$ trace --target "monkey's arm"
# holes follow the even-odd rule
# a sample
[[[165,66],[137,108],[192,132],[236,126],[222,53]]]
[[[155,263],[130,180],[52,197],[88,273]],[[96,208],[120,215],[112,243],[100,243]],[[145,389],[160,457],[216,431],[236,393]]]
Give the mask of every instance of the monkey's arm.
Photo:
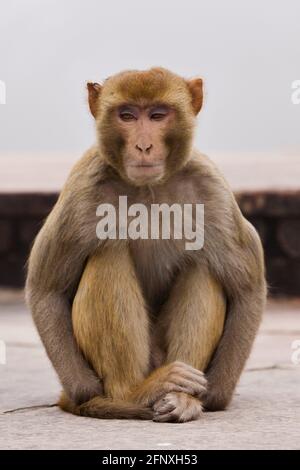
[[[72,300],[86,259],[91,248],[91,244],[84,239],[85,224],[81,219],[76,202],[75,190],[71,192],[69,187],[62,194],[36,239],[29,260],[26,287],[26,296],[27,302],[32,312],[33,318],[48,355],[67,394],[77,403],[83,402],[96,395],[100,394],[102,390],[100,382],[83,357],[75,341],[72,325],[71,310]]]
[[[243,220],[245,235],[242,244],[238,244],[234,247],[230,246],[231,252],[224,253],[223,264],[225,272],[221,275],[225,277],[224,284],[228,298],[228,307],[225,324],[224,331],[216,351],[207,371],[208,389],[204,404],[205,408],[209,410],[217,410],[224,409],[230,401],[235,387],[251,350],[254,339],[258,330],[265,305],[266,293],[266,286],[264,274],[264,267],[263,252],[259,238],[254,229],[250,224]]]

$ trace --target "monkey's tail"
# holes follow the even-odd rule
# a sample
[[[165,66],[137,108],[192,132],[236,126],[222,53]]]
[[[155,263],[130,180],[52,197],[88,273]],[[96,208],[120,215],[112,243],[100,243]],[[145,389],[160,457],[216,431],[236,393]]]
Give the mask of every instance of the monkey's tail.
[[[126,402],[119,400],[115,400],[98,396],[80,405],[77,405],[69,399],[65,393],[62,394],[58,403],[59,407],[63,410],[79,416],[90,417],[104,419],[136,419],[151,420],[153,417],[153,410],[147,406]]]

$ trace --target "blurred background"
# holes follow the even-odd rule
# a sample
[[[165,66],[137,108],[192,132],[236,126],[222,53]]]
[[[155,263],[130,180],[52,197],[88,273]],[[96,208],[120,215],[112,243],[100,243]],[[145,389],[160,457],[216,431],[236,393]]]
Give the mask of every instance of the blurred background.
[[[271,295],[298,296],[300,292],[300,107],[297,103],[297,82],[300,78],[300,3],[296,0],[256,0],[241,2],[237,0],[188,0],[184,2],[176,0],[127,1],[67,0],[2,0],[0,7],[0,91],[0,205],[0,287],[23,287],[26,259],[35,234],[54,203],[71,166],[94,141],[94,124],[87,107],[86,81],[99,81],[123,69],[145,69],[158,64],[186,77],[201,76],[205,84],[205,100],[197,131],[196,145],[220,166],[235,192],[242,211],[256,225],[265,246],[267,272]]]

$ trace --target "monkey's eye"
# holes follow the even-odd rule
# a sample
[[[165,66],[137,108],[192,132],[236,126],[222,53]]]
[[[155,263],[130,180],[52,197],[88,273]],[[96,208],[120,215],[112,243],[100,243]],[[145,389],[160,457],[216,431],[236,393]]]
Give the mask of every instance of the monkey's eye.
[[[164,119],[167,115],[168,114],[168,110],[163,107],[159,107],[161,108],[154,109],[150,112],[150,116],[149,116],[151,120],[160,121]]]
[[[124,121],[131,121],[136,119],[135,115],[129,112],[121,112],[119,116],[120,116],[120,118]]]
[[[154,113],[150,116],[151,120],[159,121],[163,119],[165,119],[163,118],[167,115],[159,113],[158,113]]]

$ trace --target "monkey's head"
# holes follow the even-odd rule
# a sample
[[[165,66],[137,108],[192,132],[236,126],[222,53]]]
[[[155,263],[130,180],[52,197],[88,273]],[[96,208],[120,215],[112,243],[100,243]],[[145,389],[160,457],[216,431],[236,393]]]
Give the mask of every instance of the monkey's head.
[[[127,71],[106,79],[103,85],[96,83],[88,83],[89,101],[90,110],[96,120],[99,143],[101,153],[106,160],[121,176],[135,185],[152,184],[166,180],[171,174],[184,166],[190,156],[196,116],[201,109],[203,96],[201,79],[186,80],[162,68],[153,68],[147,71]]]

